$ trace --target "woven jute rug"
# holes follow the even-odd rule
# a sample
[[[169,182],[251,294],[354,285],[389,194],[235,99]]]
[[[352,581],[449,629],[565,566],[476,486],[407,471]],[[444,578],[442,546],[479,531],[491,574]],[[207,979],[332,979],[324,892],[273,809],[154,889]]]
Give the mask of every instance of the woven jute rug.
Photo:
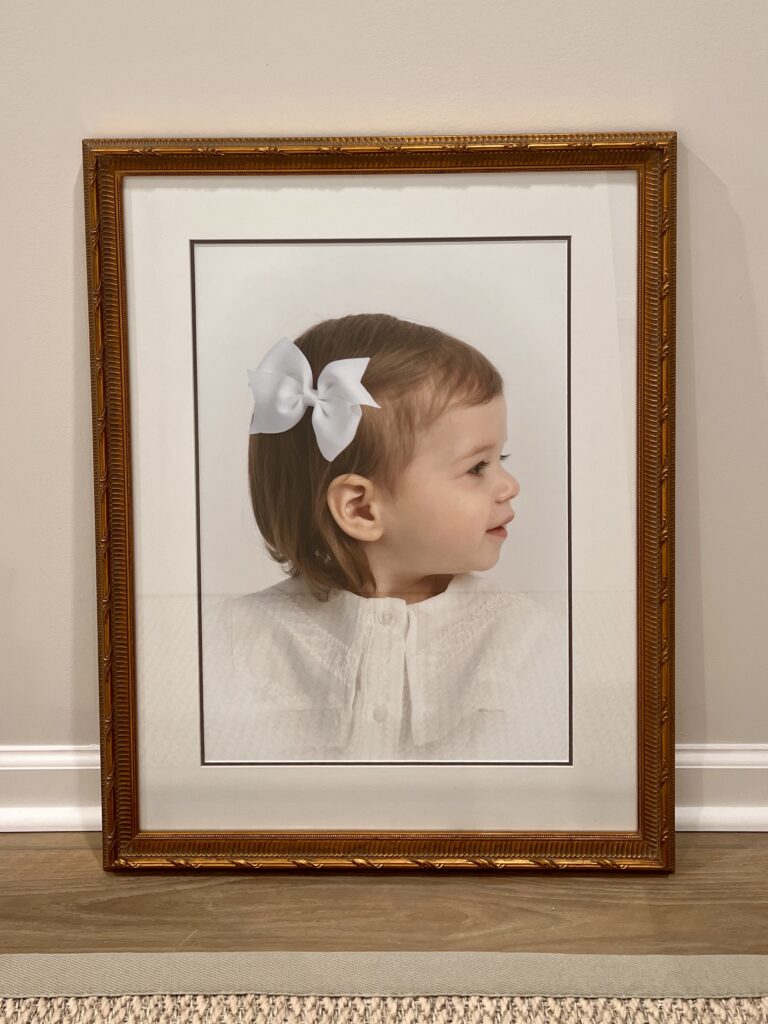
[[[768,997],[684,1000],[551,998],[541,997],[351,997],[236,995],[159,995],[151,996],[9,999],[0,1001],[0,1020],[5,1024],[49,1024],[96,1024],[100,1022],[135,1024],[196,1024],[211,1022],[226,1024],[367,1024],[419,1024],[423,1022],[449,1024],[613,1024],[638,1024],[642,1022],[708,1024],[764,1024],[768,1019]]]
[[[454,952],[268,952],[20,954],[0,955],[0,1024],[235,1024],[533,1024],[642,1024],[646,1022],[706,1024],[768,1024],[768,955],[649,956]]]

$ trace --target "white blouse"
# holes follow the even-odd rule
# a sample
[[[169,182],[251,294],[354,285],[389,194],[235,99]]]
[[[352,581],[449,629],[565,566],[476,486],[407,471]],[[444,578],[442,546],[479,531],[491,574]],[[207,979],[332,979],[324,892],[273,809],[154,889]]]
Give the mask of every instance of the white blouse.
[[[205,762],[374,761],[441,761],[567,762],[569,757],[569,645],[567,593],[529,595],[501,591],[478,573],[455,575],[445,592],[412,605],[393,597],[362,598],[347,591],[334,591],[326,603],[313,598],[301,577],[290,578],[259,592],[242,596],[204,597],[202,608],[202,677]]]

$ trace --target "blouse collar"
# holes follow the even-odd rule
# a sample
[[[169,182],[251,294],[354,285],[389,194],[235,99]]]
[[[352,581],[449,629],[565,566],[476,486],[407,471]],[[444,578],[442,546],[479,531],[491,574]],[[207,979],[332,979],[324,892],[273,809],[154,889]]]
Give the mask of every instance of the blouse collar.
[[[497,592],[498,588],[487,578],[475,572],[470,571],[454,575],[445,590],[438,594],[417,602],[407,603],[404,598],[384,596],[364,597],[347,590],[337,589],[331,591],[330,597],[342,601],[349,607],[379,609],[387,607],[393,609],[400,608],[421,613],[429,612],[434,608],[440,608],[458,593]],[[310,590],[303,576],[288,577],[277,586],[283,593],[309,594]]]
[[[460,593],[473,592],[482,588],[483,578],[472,572],[467,572],[454,575],[445,589],[440,593],[416,602],[407,602],[404,598],[388,596],[364,597],[348,591],[338,591],[338,596],[350,605],[358,605],[378,609],[384,608],[403,609],[420,614],[425,614],[436,608],[440,608],[456,595]]]

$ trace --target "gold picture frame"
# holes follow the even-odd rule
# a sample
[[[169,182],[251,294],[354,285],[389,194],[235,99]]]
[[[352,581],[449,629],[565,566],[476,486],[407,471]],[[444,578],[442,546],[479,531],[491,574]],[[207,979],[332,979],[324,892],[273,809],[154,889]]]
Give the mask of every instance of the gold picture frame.
[[[607,870],[674,871],[674,541],[676,137],[675,131],[606,133],[272,138],[200,138],[86,139],[82,142],[91,363],[103,823],[103,867],[108,870],[154,869],[305,870]],[[622,171],[636,176],[636,422],[636,829],[434,829],[258,828],[217,829],[141,828],[142,800],[140,777],[134,556],[139,518],[135,498],[132,458],[137,423],[132,422],[129,353],[135,341],[129,315],[125,181],[151,177],[172,183],[263,176],[305,177],[311,181],[336,175],[460,175],[469,184],[488,174],[573,175]]]

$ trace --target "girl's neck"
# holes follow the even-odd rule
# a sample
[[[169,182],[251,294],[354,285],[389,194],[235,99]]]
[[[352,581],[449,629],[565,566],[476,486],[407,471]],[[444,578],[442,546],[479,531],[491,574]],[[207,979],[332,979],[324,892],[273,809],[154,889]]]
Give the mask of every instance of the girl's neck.
[[[422,578],[407,586],[399,585],[393,581],[391,584],[383,583],[377,586],[375,593],[365,593],[363,597],[384,598],[397,598],[405,600],[406,604],[413,604],[437,596],[446,590],[455,576],[451,574],[440,574]]]

